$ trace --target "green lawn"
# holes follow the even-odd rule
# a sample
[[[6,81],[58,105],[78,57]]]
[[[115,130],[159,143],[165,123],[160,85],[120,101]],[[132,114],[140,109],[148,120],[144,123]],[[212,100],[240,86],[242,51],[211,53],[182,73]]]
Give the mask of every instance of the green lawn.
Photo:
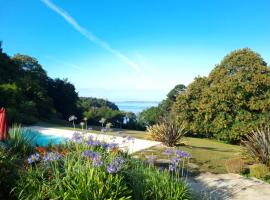
[[[241,147],[237,145],[232,145],[208,139],[194,138],[190,137],[186,137],[183,141],[184,145],[176,147],[176,149],[180,149],[189,152],[192,156],[190,163],[190,170],[194,173],[206,172],[219,173],[226,173],[224,165],[225,160],[236,157],[240,157],[241,153]],[[163,164],[169,161],[167,156],[162,154],[167,147],[161,146],[156,146],[151,148],[135,154],[134,155],[141,158],[145,159],[146,156],[151,155],[156,155],[158,164]],[[140,139],[147,139],[147,132],[143,131],[139,131],[119,129],[114,130],[106,133],[110,135],[123,136],[131,136]],[[57,125],[45,123],[40,123],[36,125],[73,130],[72,126],[62,125]],[[89,131],[95,133],[100,133],[100,132],[98,127],[93,127],[94,130]],[[77,130],[81,130],[79,127]]]
[[[236,157],[240,157],[241,153],[241,146],[231,145],[206,139],[187,137],[184,140],[184,145],[176,147],[176,149],[180,149],[188,152],[192,155],[192,159],[190,161],[190,165],[189,169],[195,174],[202,172],[223,173],[227,173],[224,166],[225,160]],[[164,163],[168,162],[169,160],[167,156],[162,154],[167,147],[161,146],[156,146],[151,148],[137,154],[138,157],[144,158],[149,155],[156,155],[158,159],[157,162]]]

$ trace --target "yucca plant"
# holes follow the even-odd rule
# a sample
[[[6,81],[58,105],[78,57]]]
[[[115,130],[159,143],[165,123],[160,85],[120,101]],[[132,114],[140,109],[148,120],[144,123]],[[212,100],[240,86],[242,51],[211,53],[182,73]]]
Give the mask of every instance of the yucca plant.
[[[170,147],[174,146],[182,140],[184,136],[187,132],[185,131],[185,127],[177,122],[174,118],[168,119],[170,118],[164,118],[161,123],[148,127],[147,130],[149,133],[150,138],[154,140],[159,141]]]
[[[260,161],[259,162],[267,165],[268,167],[270,164],[270,127],[268,126],[262,126],[258,128],[256,129],[258,130],[253,130],[251,133],[247,135],[245,139],[241,141],[242,145],[246,148],[246,152],[250,157],[256,161]]]

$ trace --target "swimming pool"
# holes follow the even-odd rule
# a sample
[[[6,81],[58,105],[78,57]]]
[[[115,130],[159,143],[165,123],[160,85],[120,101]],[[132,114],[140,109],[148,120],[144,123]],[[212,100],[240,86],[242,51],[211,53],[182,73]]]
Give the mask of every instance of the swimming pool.
[[[68,138],[62,135],[56,135],[51,131],[52,132],[48,132],[41,130],[37,130],[34,128],[23,128],[23,131],[22,129],[21,134],[25,137],[30,139],[33,146],[38,146],[43,147],[48,145],[49,144],[58,144],[66,142]],[[11,132],[12,134],[12,131]]]
[[[31,132],[34,136],[33,145],[38,146],[39,146],[43,147],[48,145],[49,144],[58,144],[63,143],[68,139],[66,138],[60,137],[53,135],[46,135],[39,133],[41,132],[35,131],[31,131]]]

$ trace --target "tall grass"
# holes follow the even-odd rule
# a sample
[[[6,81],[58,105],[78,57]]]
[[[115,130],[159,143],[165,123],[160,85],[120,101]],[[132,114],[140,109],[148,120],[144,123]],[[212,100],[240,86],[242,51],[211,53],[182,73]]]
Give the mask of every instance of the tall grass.
[[[167,170],[162,171],[154,166],[147,163],[143,163],[143,162],[139,160],[131,159],[130,162],[130,167],[126,173],[127,182],[132,189],[132,193],[133,199],[138,200],[158,200],[165,199],[176,200],[180,200],[189,199],[190,196],[187,185],[183,180],[181,180],[179,176],[171,173]]]

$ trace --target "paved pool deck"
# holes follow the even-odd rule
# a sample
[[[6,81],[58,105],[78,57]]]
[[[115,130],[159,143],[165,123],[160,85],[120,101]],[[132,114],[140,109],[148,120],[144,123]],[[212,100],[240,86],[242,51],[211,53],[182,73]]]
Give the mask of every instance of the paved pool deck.
[[[158,142],[147,140],[133,138],[135,139],[128,141],[126,137],[120,136],[114,136],[103,134],[99,134],[88,132],[87,135],[91,135],[96,139],[101,141],[110,142],[114,142],[118,144],[120,148],[126,151],[130,154],[147,149],[154,146],[159,145],[162,143]],[[68,130],[62,129],[52,128],[37,126],[31,126],[30,129],[40,132],[43,135],[61,137],[69,139],[73,137],[72,136],[74,132],[73,130]]]

